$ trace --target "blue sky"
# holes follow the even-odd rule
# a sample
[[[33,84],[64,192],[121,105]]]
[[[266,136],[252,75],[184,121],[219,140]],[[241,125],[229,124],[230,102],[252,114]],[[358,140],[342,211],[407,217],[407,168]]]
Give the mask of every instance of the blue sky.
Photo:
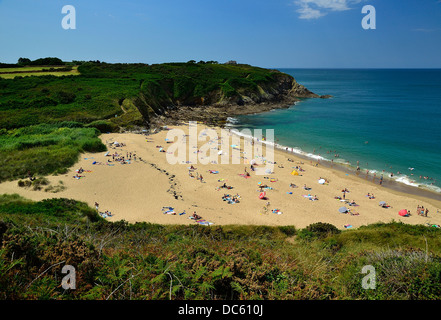
[[[195,60],[216,60],[220,62],[231,60],[263,67],[324,68],[441,68],[441,1],[435,0],[238,0],[153,0],[0,0],[0,62],[15,63],[20,56],[35,59],[54,55],[66,61],[77,60],[99,60],[109,62],[133,62],[154,63]],[[61,12],[64,5],[73,5],[76,10],[76,30],[64,30],[60,24],[64,16]],[[376,10],[376,30],[362,29],[361,22],[365,15],[360,11],[364,5],[373,5]]]

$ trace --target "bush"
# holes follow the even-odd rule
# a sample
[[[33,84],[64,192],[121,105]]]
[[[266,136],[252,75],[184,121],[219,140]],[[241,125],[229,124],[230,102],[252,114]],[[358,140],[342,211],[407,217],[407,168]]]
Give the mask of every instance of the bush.
[[[69,104],[75,101],[76,96],[74,93],[65,91],[58,91],[57,94],[58,101],[62,104]]]
[[[292,236],[296,234],[296,228],[293,226],[280,226],[279,229],[280,231],[288,236]]]
[[[32,184],[33,183],[29,180],[19,180],[18,182],[18,186],[21,187],[30,187]]]
[[[313,237],[318,238],[324,238],[328,236],[328,235],[337,234],[341,233],[341,232],[338,228],[331,224],[327,223],[318,222],[310,225],[306,227],[306,228],[302,233],[303,236],[307,238]]]
[[[102,133],[113,132],[117,132],[118,130],[118,126],[115,124],[109,121],[105,120],[96,120],[98,121],[94,121],[86,125],[86,127],[92,127],[97,129]]]
[[[71,167],[77,160],[80,153],[84,151],[91,152],[98,152],[105,151],[106,147],[98,137],[100,133],[98,129],[94,128],[84,128],[81,123],[73,122],[64,122],[55,124],[42,124],[35,126],[31,126],[10,130],[6,134],[0,135],[0,152],[5,155],[0,158],[0,165],[3,169],[0,173],[0,182],[12,178],[22,178],[27,177],[29,171],[34,175],[44,175],[65,172],[66,168]]]

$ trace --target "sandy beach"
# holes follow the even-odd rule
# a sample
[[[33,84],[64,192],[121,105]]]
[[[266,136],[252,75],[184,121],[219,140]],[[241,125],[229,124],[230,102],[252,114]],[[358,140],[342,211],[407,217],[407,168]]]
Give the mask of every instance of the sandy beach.
[[[240,164],[202,163],[187,163],[170,164],[167,160],[168,149],[175,144],[165,141],[170,130],[164,130],[149,136],[131,133],[120,134],[116,133],[103,134],[99,137],[108,147],[109,153],[82,154],[78,163],[65,174],[47,177],[52,185],[63,184],[66,190],[55,193],[35,191],[18,186],[17,181],[0,183],[0,194],[16,193],[33,200],[40,200],[53,197],[71,198],[86,202],[92,207],[98,202],[100,212],[110,211],[113,216],[105,218],[112,221],[125,220],[132,223],[140,221],[165,224],[196,224],[195,220],[189,219],[195,211],[201,221],[215,225],[240,224],[267,225],[293,225],[299,229],[316,222],[328,222],[341,229],[349,226],[353,228],[378,222],[400,221],[411,224],[441,225],[441,201],[408,194],[392,190],[342,171],[323,166],[311,160],[306,160],[279,150],[275,150],[273,173],[259,175],[251,169],[251,155],[243,153],[245,144],[240,146]],[[219,139],[206,140],[197,145],[207,145],[217,152]],[[429,209],[427,217],[416,214],[417,205]],[[223,199],[224,195],[239,196],[236,204]],[[397,213],[403,209],[410,210],[411,216],[403,217]],[[176,128],[188,133],[188,125],[170,128]],[[351,211],[343,214],[338,210],[344,206]],[[391,207],[383,208],[378,204],[383,200]],[[186,146],[187,155],[198,152]],[[79,178],[74,178],[79,168],[84,169]],[[266,199],[259,199],[260,192],[265,192]],[[119,157],[123,157],[129,163],[121,164]],[[229,159],[233,160],[234,155],[230,147]],[[318,182],[320,178],[327,180],[322,184]],[[197,129],[201,130],[206,127],[200,124]],[[168,207],[174,208],[172,212],[166,212]],[[225,184],[233,189],[221,188]],[[200,174],[204,180],[197,179]],[[369,192],[374,198],[367,197]],[[221,128],[215,128],[219,134]],[[195,170],[189,170],[193,164]],[[349,205],[354,200],[356,205]],[[311,189],[304,190],[305,185]],[[335,199],[342,196],[346,199]]]

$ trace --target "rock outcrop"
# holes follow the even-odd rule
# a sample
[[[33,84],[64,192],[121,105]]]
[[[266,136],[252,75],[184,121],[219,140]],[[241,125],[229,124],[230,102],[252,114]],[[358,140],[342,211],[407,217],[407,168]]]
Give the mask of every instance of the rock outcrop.
[[[133,101],[148,124],[155,126],[185,122],[192,120],[218,124],[225,122],[227,118],[235,115],[257,113],[280,108],[288,108],[301,99],[308,98],[318,98],[323,97],[312,92],[298,82],[291,76],[276,70],[268,70],[268,76],[266,81],[247,82],[231,81],[227,79],[217,87],[201,96],[194,94],[197,86],[191,78],[165,79],[158,81],[146,81],[142,83],[139,96]],[[176,85],[187,89],[182,91],[182,95],[176,96]]]

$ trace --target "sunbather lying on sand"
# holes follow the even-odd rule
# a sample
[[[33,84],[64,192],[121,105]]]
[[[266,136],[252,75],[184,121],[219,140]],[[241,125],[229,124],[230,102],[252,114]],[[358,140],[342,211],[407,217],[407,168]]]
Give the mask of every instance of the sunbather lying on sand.
[[[196,214],[195,210],[192,216],[193,218],[197,220],[202,219],[202,217]]]

